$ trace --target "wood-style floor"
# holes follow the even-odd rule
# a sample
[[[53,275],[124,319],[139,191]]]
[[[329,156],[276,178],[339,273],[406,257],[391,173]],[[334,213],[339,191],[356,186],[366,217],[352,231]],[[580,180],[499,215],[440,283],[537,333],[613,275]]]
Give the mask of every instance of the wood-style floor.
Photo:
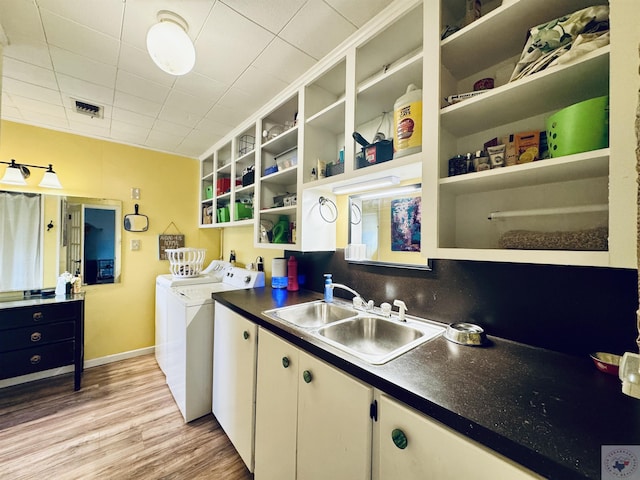
[[[123,479],[205,479],[244,480],[252,477],[212,414],[185,424],[152,354],[84,370],[82,390],[74,392],[72,374],[65,375],[0,389],[0,479],[20,480]]]

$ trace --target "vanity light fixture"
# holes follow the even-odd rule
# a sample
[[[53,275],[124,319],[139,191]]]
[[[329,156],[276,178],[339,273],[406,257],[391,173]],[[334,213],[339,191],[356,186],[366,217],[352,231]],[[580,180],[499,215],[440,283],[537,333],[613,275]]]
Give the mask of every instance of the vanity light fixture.
[[[387,176],[361,182],[348,184],[334,187],[332,191],[335,194],[343,194],[359,192],[388,187],[394,185],[398,185],[400,181],[399,177],[395,176]]]
[[[13,158],[11,162],[1,161],[0,162],[7,165],[4,176],[0,179],[0,183],[7,184],[24,186],[27,185],[26,179],[30,177],[30,172],[29,167],[34,168],[38,168],[47,170],[38,186],[45,188],[50,188],[61,189],[63,188],[55,172],[53,171],[52,164],[46,166],[42,166],[27,164],[18,164]]]
[[[177,76],[184,75],[191,71],[195,63],[195,48],[188,34],[188,24],[183,18],[173,12],[162,10],[157,14],[158,22],[149,29],[146,40],[148,52],[155,64],[166,73]]]
[[[371,192],[358,195],[357,194],[357,198],[361,200],[385,198],[389,197],[398,196],[406,194],[421,194],[420,185],[412,184],[414,185],[408,185],[392,188],[377,192]]]

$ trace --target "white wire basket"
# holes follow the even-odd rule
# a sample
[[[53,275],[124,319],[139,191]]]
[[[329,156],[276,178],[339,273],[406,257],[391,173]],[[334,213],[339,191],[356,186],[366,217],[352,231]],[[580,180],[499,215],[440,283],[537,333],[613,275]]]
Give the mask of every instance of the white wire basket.
[[[195,277],[201,274],[205,256],[206,249],[188,248],[179,248],[175,249],[166,249],[165,252],[170,263],[170,272],[174,277],[183,278]]]

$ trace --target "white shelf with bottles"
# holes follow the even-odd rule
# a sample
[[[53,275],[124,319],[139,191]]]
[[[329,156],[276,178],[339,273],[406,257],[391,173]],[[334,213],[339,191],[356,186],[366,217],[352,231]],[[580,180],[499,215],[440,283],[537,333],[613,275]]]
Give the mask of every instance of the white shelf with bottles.
[[[457,155],[484,149],[485,142],[514,133],[535,130],[544,131],[546,118],[567,106],[596,97],[608,95],[610,91],[610,46],[602,47],[566,64],[550,68],[509,83],[509,77],[521,53],[526,33],[532,26],[601,2],[573,0],[566,2],[516,0],[508,2],[493,2],[483,16],[440,42],[425,54],[440,59],[440,71],[425,70],[425,83],[439,83],[440,90],[424,102],[441,106],[436,118],[432,113],[423,120],[439,126],[438,131],[424,135],[431,151],[424,158],[423,195],[429,230],[436,234],[427,239],[427,256],[434,258],[579,265],[612,266],[610,247],[595,247],[590,250],[556,249],[551,245],[540,248],[513,246],[503,239],[516,230],[549,236],[569,232],[582,233],[605,229],[610,237],[615,235],[616,213],[610,203],[609,191],[611,150],[606,148],[485,171],[449,176],[449,159]],[[446,25],[459,24],[464,13],[465,1],[442,2],[437,17],[443,20],[435,29],[434,11],[430,17],[434,30],[440,32]],[[485,77],[495,77],[495,88],[481,95],[448,106],[442,99],[449,95],[471,91],[474,82]],[[491,218],[491,212],[515,212]],[[523,210],[527,215],[515,215]]]

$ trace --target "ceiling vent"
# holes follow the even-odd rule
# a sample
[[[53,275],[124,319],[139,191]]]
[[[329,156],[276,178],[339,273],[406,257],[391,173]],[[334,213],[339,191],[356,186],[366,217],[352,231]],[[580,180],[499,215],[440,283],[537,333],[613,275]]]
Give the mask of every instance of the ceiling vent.
[[[93,118],[103,118],[103,112],[104,108],[103,107],[80,101],[76,100],[74,101],[75,107],[75,111],[80,114],[92,117]]]

